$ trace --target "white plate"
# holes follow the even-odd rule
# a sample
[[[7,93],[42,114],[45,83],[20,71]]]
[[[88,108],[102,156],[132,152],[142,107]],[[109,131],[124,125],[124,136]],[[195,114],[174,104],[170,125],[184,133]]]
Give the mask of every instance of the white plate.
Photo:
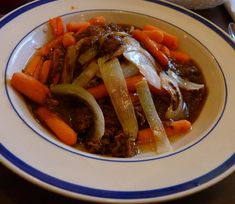
[[[0,109],[0,136],[1,140],[0,149],[2,162],[12,170],[33,183],[58,193],[75,198],[97,201],[134,203],[170,200],[197,192],[221,180],[234,171],[235,155],[235,143],[234,136],[235,130],[234,119],[235,111],[234,107],[235,97],[235,60],[234,43],[223,31],[203,18],[189,11],[175,5],[160,1],[153,3],[135,0],[115,1],[106,0],[102,1],[98,0],[63,0],[59,1],[37,1],[28,4],[14,11],[3,18],[0,23],[0,37],[1,50],[0,61],[1,73],[0,98],[1,102]],[[35,49],[45,41],[45,23],[49,18],[62,15],[66,22],[77,16],[84,19],[88,17],[91,10],[97,13],[105,13],[106,18],[125,23],[131,22],[136,19],[135,24],[140,26],[147,22],[156,23],[168,30],[175,33],[180,39],[182,49],[187,51],[197,60],[205,75],[209,92],[207,101],[198,119],[193,125],[193,129],[189,134],[173,144],[175,152],[163,155],[146,154],[127,159],[116,159],[97,156],[79,151],[62,144],[49,135],[44,129],[37,124],[19,95],[11,87],[8,82],[13,72],[21,70]],[[110,15],[111,8],[115,15]]]

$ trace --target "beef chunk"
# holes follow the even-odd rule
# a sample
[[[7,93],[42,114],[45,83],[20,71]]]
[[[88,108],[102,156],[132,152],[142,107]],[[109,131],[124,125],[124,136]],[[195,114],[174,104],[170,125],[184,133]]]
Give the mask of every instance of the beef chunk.
[[[123,133],[118,134],[113,137],[104,136],[101,140],[102,141],[97,141],[91,140],[87,141],[85,145],[88,151],[92,153],[102,154],[109,155],[115,157],[131,157],[137,154],[138,149],[137,148],[135,142],[130,140],[129,137],[122,132]]]
[[[122,40],[121,37],[120,37],[116,35],[112,34],[112,35],[107,36],[103,43],[102,44],[100,49],[99,56],[111,55],[120,48],[123,43],[122,44]]]

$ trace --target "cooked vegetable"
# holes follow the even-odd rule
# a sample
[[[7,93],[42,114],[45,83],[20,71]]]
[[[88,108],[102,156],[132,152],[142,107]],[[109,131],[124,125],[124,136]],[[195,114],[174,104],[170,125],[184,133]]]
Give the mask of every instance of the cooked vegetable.
[[[49,54],[51,50],[57,47],[60,47],[58,46],[62,44],[62,42],[63,36],[61,35],[56,38],[47,43],[40,48],[39,53],[41,56],[45,56]]]
[[[146,128],[146,129],[139,130],[138,132],[138,136],[137,140],[138,144],[146,144],[156,142],[155,137],[153,134],[152,130],[150,128]]]
[[[150,52],[161,65],[166,66],[167,66],[169,62],[168,58],[164,53],[160,51],[156,45],[144,32],[137,29],[133,31],[133,37],[142,43],[143,43],[144,47]]]
[[[95,24],[101,24],[99,25],[105,24],[106,20],[105,20],[104,16],[97,16],[92,18],[88,21],[89,23],[94,25]]]
[[[33,76],[34,76],[35,72],[37,68],[37,67],[41,65],[41,56],[37,55],[34,55],[29,61],[29,62],[24,69],[23,72],[28,75]]]
[[[136,88],[138,96],[144,112],[146,116],[147,120],[152,131],[154,136],[156,137],[157,148],[157,152],[160,153],[172,151],[172,148],[169,141],[160,118],[156,110],[153,100],[151,96],[151,93],[148,87],[146,80],[142,80],[136,84]]]
[[[183,79],[172,71],[170,70],[167,71],[167,72],[170,77],[176,81],[180,88],[187,90],[198,90],[204,88],[204,84],[197,84],[184,79]]]
[[[43,84],[33,77],[28,75],[21,72],[17,72],[13,74],[11,81],[11,85],[18,91],[33,101],[39,104],[44,104],[49,94],[49,89]]]
[[[127,88],[124,76],[123,75],[119,61],[115,58],[105,63],[102,62],[102,58],[98,60],[98,64],[100,68],[101,75],[110,97],[116,113],[119,120],[122,126],[124,133],[128,135],[132,140],[136,140],[138,130],[138,126],[135,114],[133,105],[130,98]]]
[[[171,99],[172,101],[170,105],[167,110],[165,117],[169,119],[178,119],[182,117],[184,117],[186,108],[185,102],[184,104],[183,100],[182,95],[177,82],[172,77],[168,76],[165,72],[161,72],[160,75],[163,88],[167,91],[168,91],[171,96]]]
[[[67,96],[71,96],[75,97],[80,100],[87,104],[93,113],[94,115],[94,129],[92,137],[95,140],[100,140],[104,134],[104,117],[102,111],[96,101],[92,95],[83,88],[77,85],[71,84],[61,84],[59,85],[51,86],[51,92],[54,94]]]
[[[73,46],[69,46],[66,53],[64,61],[64,64],[61,77],[61,82],[64,83],[71,83],[73,79],[73,76],[76,65],[77,53],[77,49],[75,45],[71,45]]]
[[[150,39],[155,41],[159,43],[161,43],[163,40],[164,36],[163,32],[159,30],[154,30],[150,31],[146,30],[148,31],[143,31]]]
[[[177,121],[163,122],[164,128],[168,137],[177,136],[179,136],[186,133],[191,130],[192,126],[190,121],[186,120],[179,120]],[[155,141],[155,138],[151,129],[152,128],[145,128],[147,129],[143,129],[138,132],[138,138],[137,140],[139,144],[146,144],[151,143]]]
[[[73,37],[73,33],[68,32],[64,34],[63,37],[62,42],[64,47],[66,47],[66,48],[70,46],[75,44],[76,42],[76,40],[74,36]]]
[[[123,73],[123,74],[125,78],[134,76],[138,74],[139,74],[139,70],[137,66],[130,62],[131,63],[126,64],[126,63],[121,64],[122,69]]]
[[[90,23],[88,22],[70,22],[66,24],[67,31],[70,32],[75,32],[75,33],[79,32],[79,33],[83,31],[89,26],[90,26]]]
[[[52,61],[50,60],[45,60],[43,63],[41,71],[39,78],[39,81],[43,83],[46,83],[47,80],[50,72]]]
[[[49,20],[49,24],[53,34],[56,36],[62,35],[64,32],[64,27],[62,19],[59,15],[58,17],[57,17],[50,19]]]
[[[41,106],[35,110],[36,115],[38,116],[39,120],[45,123],[55,134],[58,138],[60,140],[64,143],[68,145],[75,145],[77,141],[77,135],[72,128],[65,123],[58,115],[52,112],[46,108],[42,106]]]
[[[104,84],[102,83],[97,86],[96,86],[86,89],[97,99],[104,98],[102,97],[108,96],[108,92]],[[135,84],[144,78],[142,75],[137,75],[135,76],[129,77],[125,79],[126,81],[127,88],[129,92],[134,92],[135,90]],[[166,95],[168,94],[166,90],[162,89],[157,89],[154,87],[150,85],[149,86],[149,87],[152,93],[162,95]]]
[[[164,127],[166,132],[168,136],[178,136],[182,134],[184,134],[191,130],[192,128],[191,122],[187,120],[183,119],[181,120],[175,121],[165,122]]]
[[[94,46],[90,48],[85,52],[83,54],[79,56],[78,60],[81,65],[83,65],[91,61],[97,54],[97,48]]]
[[[171,50],[170,53],[171,57],[177,61],[178,62],[184,64],[189,63],[189,62],[191,59],[191,57],[186,53],[182,51],[176,50]]]
[[[159,28],[155,26],[149,25],[148,24],[144,26],[143,29],[143,30],[148,31],[146,30],[151,31],[157,30],[160,31],[164,32],[163,33],[163,37],[162,44],[166,45],[169,48],[174,50],[178,48],[179,47],[178,38],[175,36],[167,32],[162,30]]]
[[[73,84],[75,84],[79,85],[83,87],[85,87],[88,83],[96,74],[99,70],[99,68],[98,64],[94,61],[92,61],[84,70],[73,82]]]

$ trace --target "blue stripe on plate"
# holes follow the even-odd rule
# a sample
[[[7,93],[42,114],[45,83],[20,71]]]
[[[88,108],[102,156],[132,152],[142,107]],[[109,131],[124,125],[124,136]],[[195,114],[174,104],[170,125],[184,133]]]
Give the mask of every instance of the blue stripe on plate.
[[[18,9],[9,14],[8,16],[2,18],[4,19],[0,20],[0,28],[1,28],[6,24],[10,22],[10,21],[18,16],[23,13],[31,9],[47,3],[50,2],[56,1],[54,0],[39,0],[41,1],[36,1],[21,7]]]
[[[235,153],[227,160],[219,166],[208,173],[190,181],[173,186],[165,188],[151,190],[139,191],[114,191],[98,189],[92,188],[70,183],[56,178],[48,175],[34,168],[18,158],[9,151],[0,143],[0,151],[3,156],[9,161],[15,165],[23,171],[36,178],[46,183],[50,184],[54,186],[68,191],[85,195],[103,198],[124,199],[138,199],[151,198],[165,196],[182,192],[199,186],[215,178],[223,173],[235,164]]]
[[[34,177],[46,183],[62,189],[81,194],[91,196],[103,198],[129,199],[138,199],[158,197],[163,196],[170,195],[189,190],[196,187],[206,183],[224,173],[235,164],[235,154],[231,155],[226,161],[216,168],[206,174],[187,182],[173,186],[165,188],[142,191],[112,191],[92,188],[74,184],[64,181],[46,174],[38,170],[27,164],[21,160],[9,151],[0,143],[0,151],[1,155],[21,170]],[[235,46],[232,40],[219,29],[215,26],[203,18],[188,11],[174,5],[169,4],[165,2],[149,0],[162,5],[168,7],[172,8],[193,18],[198,20],[213,30],[222,37],[235,49]],[[41,5],[55,0],[46,0],[44,1],[37,1],[22,7],[7,16],[0,21],[0,29],[6,24],[16,17],[25,12],[33,8]]]

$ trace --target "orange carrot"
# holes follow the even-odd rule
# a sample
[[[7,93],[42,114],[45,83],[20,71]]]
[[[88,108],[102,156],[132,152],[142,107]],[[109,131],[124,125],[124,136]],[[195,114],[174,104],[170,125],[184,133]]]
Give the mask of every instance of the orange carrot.
[[[149,24],[145,24],[147,25],[144,25],[143,30],[146,31],[151,31],[158,30],[163,31],[161,29],[155,26]]]
[[[174,50],[178,48],[179,47],[178,38],[175,36],[169,33],[165,32],[164,33],[164,37],[162,43],[162,44],[166,45],[169,49],[173,49]]]
[[[28,75],[21,72],[16,72],[18,73],[14,73],[11,80],[11,84],[15,89],[21,93],[26,96],[33,101],[40,104],[44,104],[49,94],[49,90],[48,87],[43,84],[33,77]]]
[[[155,139],[151,129],[149,128],[145,129],[143,129],[138,131],[137,140],[138,144],[146,144],[151,143],[155,141]]]
[[[106,20],[104,17],[105,16],[97,16],[95,17],[94,17],[90,19],[89,20],[88,22],[93,25],[96,24],[105,24]]]
[[[43,60],[42,57],[37,65],[33,76],[34,76],[35,79],[39,79],[39,78],[41,71],[43,63]]]
[[[97,86],[86,89],[97,99],[102,98],[109,95],[108,94],[106,87],[103,83]],[[135,92],[136,88],[135,89],[135,84],[140,81],[144,78],[142,75],[137,75],[135,76],[129,77],[125,79],[128,91],[132,93]],[[163,89],[160,89],[160,90],[156,88],[151,85],[149,85],[150,91],[154,93],[155,94],[168,94],[168,92]]]
[[[82,33],[84,31],[90,26],[90,23],[88,21],[87,23],[80,27],[80,28],[77,32],[76,34]]]
[[[151,31],[143,31],[150,39],[155,41],[159,43],[161,43],[163,40],[164,35],[162,31],[158,30],[155,30]]]
[[[145,31],[152,31],[156,30],[158,31],[162,31],[164,36],[163,37],[162,44],[166,45],[169,48],[174,50],[178,48],[179,44],[178,43],[178,38],[172,34],[169,33],[155,26],[149,25],[148,24],[144,26],[143,29]]]
[[[56,72],[52,79],[52,84],[54,84],[54,85],[59,83],[61,75],[58,71],[57,74]]]
[[[104,84],[102,84],[104,83],[100,84],[97,86],[92,87],[87,89],[87,91],[88,91],[97,99],[104,98],[102,97],[108,96],[108,92]]]
[[[170,51],[168,47],[162,44],[160,44],[160,49],[159,47],[160,51],[161,51],[168,57],[170,57],[171,56]]]
[[[108,94],[108,93],[106,88],[104,84],[102,83],[97,86],[86,89],[97,99],[102,98],[109,95]],[[142,75],[136,75],[138,76],[134,76],[132,77],[126,78],[126,82],[127,86],[129,92],[134,92],[135,90],[135,84],[144,78],[143,77]]]
[[[45,56],[48,55],[51,50],[61,45],[62,43],[63,36],[61,35],[47,43],[41,48],[40,47],[39,53],[41,56]]]
[[[126,81],[127,88],[129,92],[135,92],[136,90],[135,84],[142,80],[143,80],[144,77],[141,75],[137,75],[135,76],[129,77],[125,79]]]
[[[151,93],[158,95],[169,95],[169,93],[164,89],[163,88],[159,89],[158,89],[150,84],[148,84],[149,86],[149,90],[150,88]]]
[[[178,135],[187,133],[192,127],[190,121],[186,120],[179,120],[177,121],[171,122],[170,126],[163,123],[166,133],[168,137],[174,136],[178,136]],[[154,136],[151,129],[150,128],[146,128],[146,129],[139,130],[138,134],[138,138],[137,140],[139,144],[145,144],[150,143],[154,141],[155,141]]]
[[[81,29],[86,29],[89,25],[90,27],[90,23],[88,22],[70,22],[66,24],[66,27],[68,32],[75,32],[75,33],[79,31]]]
[[[41,59],[41,56],[37,55],[34,55],[30,60],[29,62],[24,69],[23,72],[28,75],[33,76],[34,76],[35,71],[37,67],[40,63]]]
[[[64,143],[68,145],[72,145],[76,144],[77,140],[77,135],[75,131],[67,124],[57,115],[51,111],[46,108],[42,106],[35,110],[35,112],[39,118],[39,120],[45,123],[56,136],[56,137]]]
[[[65,33],[63,36],[62,42],[64,47],[66,48],[76,43],[76,39],[75,38],[71,32],[67,32],[69,33]]]
[[[57,17],[50,19],[49,20],[49,24],[53,34],[56,36],[62,35],[64,32],[64,27],[62,19],[59,15],[58,17]]]
[[[45,62],[44,60],[41,71],[39,78],[39,81],[43,83],[46,83],[47,80],[50,72],[52,61],[50,60],[46,60]]]
[[[180,51],[176,50],[178,51],[170,51],[171,57],[177,61],[178,62],[184,64],[188,63],[191,59],[191,58],[187,53]]]
[[[163,122],[165,130],[168,136],[175,136],[186,133],[192,128],[191,122],[187,120],[182,120],[184,119],[180,120],[164,124]]]
[[[133,31],[133,37],[143,44],[146,49],[151,53],[160,64],[164,66],[168,65],[169,60],[168,59],[168,58],[163,52],[159,51],[158,47],[157,46],[143,31],[137,29]]]

